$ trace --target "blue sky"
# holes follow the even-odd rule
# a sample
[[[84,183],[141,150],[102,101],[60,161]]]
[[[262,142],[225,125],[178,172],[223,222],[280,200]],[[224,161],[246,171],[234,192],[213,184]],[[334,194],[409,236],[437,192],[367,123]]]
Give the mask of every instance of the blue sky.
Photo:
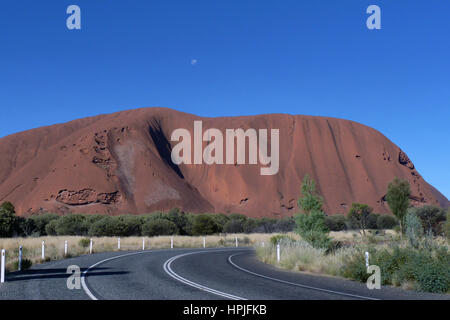
[[[406,151],[424,178],[450,198],[449,142],[450,98],[450,2],[439,0],[390,1],[382,0],[284,0],[280,1],[246,0],[71,0],[17,0],[1,2],[0,7],[0,105],[4,117],[0,129],[0,137],[24,130],[94,115],[147,106],[163,106],[204,116],[227,116],[269,113],[284,113],[329,116],[353,120],[377,129]],[[366,8],[372,4],[380,5],[382,12],[382,30],[371,31],[366,28]],[[82,15],[82,30],[70,31],[66,28],[66,8],[72,4],[80,5]]]

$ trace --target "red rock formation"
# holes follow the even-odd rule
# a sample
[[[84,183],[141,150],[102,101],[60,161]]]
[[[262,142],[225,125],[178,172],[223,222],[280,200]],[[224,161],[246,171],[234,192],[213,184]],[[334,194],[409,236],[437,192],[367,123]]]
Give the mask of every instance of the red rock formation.
[[[379,132],[366,126],[350,121],[330,118],[280,114],[240,117],[204,118],[163,108],[145,108],[88,118],[22,132],[0,139],[0,201],[11,201],[20,215],[27,215],[43,211],[66,213],[140,214],[177,207],[187,211],[202,212],[244,213],[250,216],[284,216],[296,213],[301,180],[307,172],[312,176],[325,200],[324,210],[328,213],[345,213],[353,201],[367,203],[380,213],[388,212],[385,196],[388,183],[396,176],[407,179],[411,185],[413,202],[418,205],[426,203],[448,206],[449,201],[421,177],[406,154]],[[178,128],[193,129],[193,120],[203,120],[203,129],[216,128],[221,130],[242,128],[267,129],[280,128],[280,168],[278,174],[271,176],[260,176],[260,165],[176,165],[171,162],[170,150],[176,143],[170,141],[171,132]]]

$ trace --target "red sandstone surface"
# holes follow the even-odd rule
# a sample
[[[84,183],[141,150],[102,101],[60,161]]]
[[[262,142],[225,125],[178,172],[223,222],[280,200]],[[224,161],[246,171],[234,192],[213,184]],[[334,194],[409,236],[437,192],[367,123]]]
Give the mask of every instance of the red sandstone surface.
[[[62,213],[140,214],[177,207],[190,212],[242,213],[253,217],[291,215],[298,212],[297,203],[302,179],[306,173],[313,177],[325,201],[324,209],[328,214],[346,213],[353,202],[367,203],[378,213],[389,213],[385,197],[388,183],[396,176],[407,180],[411,183],[413,205],[438,204],[447,208],[450,201],[422,178],[406,154],[379,132],[361,124],[341,119],[296,115],[278,114],[238,117],[204,118],[164,108],[143,108],[82,119],[14,134],[0,139],[0,201],[11,201],[20,215],[28,215],[46,211]],[[173,165],[169,152],[176,142],[170,142],[171,133],[178,128],[186,128],[192,132],[194,120],[203,120],[203,131],[209,128],[226,129],[280,129],[280,163],[278,175],[260,176],[260,165]]]

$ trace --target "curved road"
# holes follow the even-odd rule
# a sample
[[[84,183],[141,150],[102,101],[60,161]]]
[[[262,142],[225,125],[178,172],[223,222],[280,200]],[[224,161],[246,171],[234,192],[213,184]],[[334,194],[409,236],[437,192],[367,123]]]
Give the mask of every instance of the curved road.
[[[7,282],[0,285],[0,299],[55,299],[64,300],[77,299],[150,300],[205,300],[229,299],[240,300],[273,300],[356,299],[360,300],[371,299],[450,299],[450,295],[440,295],[414,292],[386,286],[379,290],[370,290],[363,284],[352,281],[323,276],[289,272],[262,263],[257,260],[252,248],[223,248],[221,249],[186,249],[156,250],[129,252],[99,253],[38,265],[23,273],[12,273],[7,275]],[[81,289],[68,290],[66,283],[69,276],[66,272],[69,265],[78,265],[81,270]]]

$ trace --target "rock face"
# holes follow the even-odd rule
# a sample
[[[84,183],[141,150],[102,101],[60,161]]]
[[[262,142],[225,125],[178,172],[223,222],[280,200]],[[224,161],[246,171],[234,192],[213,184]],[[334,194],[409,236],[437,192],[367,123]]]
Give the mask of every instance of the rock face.
[[[241,117],[203,118],[163,108],[144,108],[83,119],[22,132],[0,139],[0,201],[11,201],[20,215],[30,215],[44,211],[62,213],[140,214],[177,207],[192,212],[241,213],[256,217],[269,216],[287,216],[298,212],[297,203],[302,179],[307,172],[316,181],[318,189],[325,199],[324,209],[328,214],[345,213],[353,202],[367,203],[380,213],[389,213],[385,198],[388,183],[396,176],[409,180],[412,191],[412,200],[415,205],[438,204],[448,208],[449,201],[421,177],[406,154],[376,130],[351,121],[331,118],[281,114]],[[171,161],[171,151],[176,143],[169,140],[174,129],[183,128],[193,131],[193,120],[203,120],[203,129],[216,128],[223,132],[227,129],[279,129],[280,161],[278,174],[270,176],[260,175],[260,165],[239,164],[229,165],[184,164],[176,165]]]

